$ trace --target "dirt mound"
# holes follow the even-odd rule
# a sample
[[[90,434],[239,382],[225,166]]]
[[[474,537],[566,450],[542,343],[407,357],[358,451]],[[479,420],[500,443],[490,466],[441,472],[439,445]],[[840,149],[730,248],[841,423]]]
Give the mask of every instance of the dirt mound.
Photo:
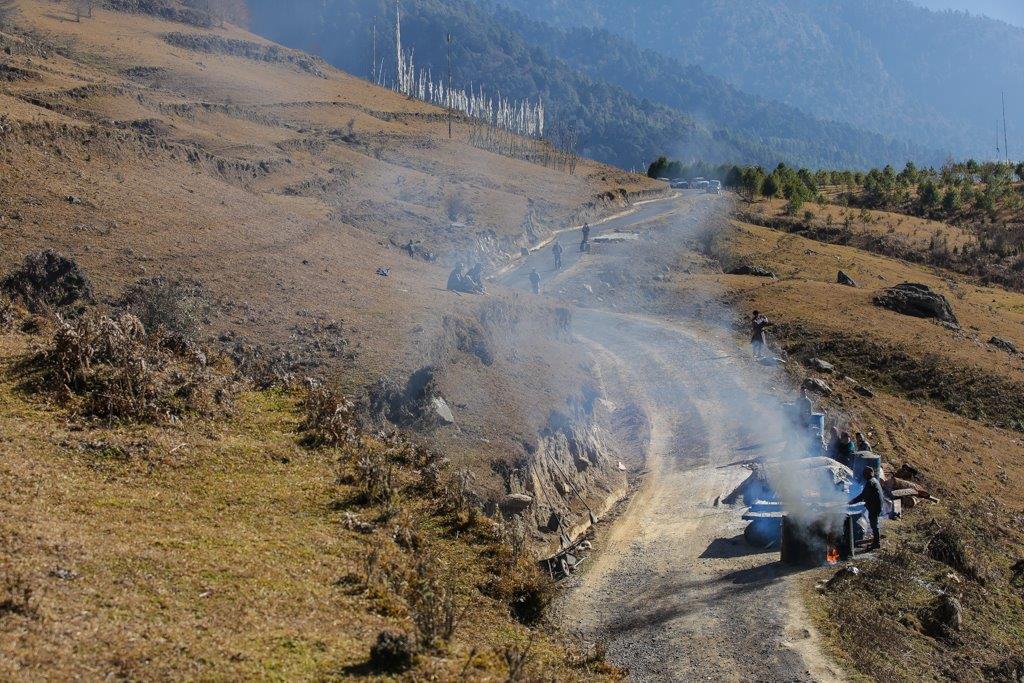
[[[27,256],[20,267],[0,281],[0,289],[12,299],[22,304],[33,313],[40,313],[50,309],[66,309],[92,299],[92,287],[85,274],[74,261],[52,250],[46,250]]]

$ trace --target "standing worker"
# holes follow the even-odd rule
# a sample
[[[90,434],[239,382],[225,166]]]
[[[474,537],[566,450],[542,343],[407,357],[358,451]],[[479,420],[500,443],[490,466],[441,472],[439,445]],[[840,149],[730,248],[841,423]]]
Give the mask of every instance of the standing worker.
[[[556,240],[552,248],[552,252],[554,257],[554,266],[556,270],[561,269],[563,264],[562,262],[563,248],[560,243]]]
[[[864,468],[864,478],[866,482],[863,491],[849,502],[851,504],[864,503],[874,537],[869,550],[880,549],[880,539],[879,518],[884,500],[882,487],[875,475],[873,468],[869,466]]]
[[[529,277],[533,293],[536,295],[540,295],[540,277],[535,267],[530,271]]]
[[[773,324],[766,317],[758,311],[754,311],[751,323],[751,328],[752,334],[751,341],[754,357],[758,359],[762,358],[767,345],[766,334],[765,329]]]
[[[587,251],[589,246],[589,238],[591,229],[590,228],[589,223],[585,223],[581,231],[582,239],[580,245],[580,252],[582,253]]]

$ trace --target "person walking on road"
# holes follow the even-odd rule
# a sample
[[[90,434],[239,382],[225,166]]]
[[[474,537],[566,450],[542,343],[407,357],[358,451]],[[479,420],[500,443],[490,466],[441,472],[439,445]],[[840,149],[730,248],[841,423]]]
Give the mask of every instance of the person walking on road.
[[[562,259],[563,252],[563,248],[560,243],[556,240],[552,248],[552,252],[554,257],[554,268],[557,270],[561,269],[563,264]]]
[[[530,271],[529,277],[533,294],[538,295],[540,294],[540,277],[535,267]]]
[[[588,223],[585,223],[581,231],[582,239],[580,245],[580,252],[582,253],[588,251],[589,245],[589,238],[591,229]]]

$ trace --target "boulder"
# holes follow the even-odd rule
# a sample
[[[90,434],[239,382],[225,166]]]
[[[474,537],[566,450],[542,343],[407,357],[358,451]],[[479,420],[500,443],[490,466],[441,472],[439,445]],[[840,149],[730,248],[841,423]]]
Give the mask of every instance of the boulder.
[[[521,493],[516,493],[507,495],[502,506],[505,511],[510,514],[518,514],[524,512],[532,506],[534,500],[532,496]]]
[[[735,275],[742,275],[771,278],[775,279],[775,274],[771,271],[759,266],[742,265],[729,270],[726,274]]]
[[[809,391],[826,396],[832,395],[833,391],[829,385],[822,380],[815,378],[806,378],[804,381],[802,386]]]
[[[837,275],[837,283],[842,285],[856,288],[859,285],[847,274],[844,271],[840,270]]]
[[[455,423],[455,418],[447,402],[442,397],[436,396],[431,399],[430,405],[433,415],[443,424],[451,425]]]
[[[826,374],[831,374],[836,370],[832,364],[817,358],[812,358],[807,361],[807,366],[813,369]]]
[[[854,391],[858,394],[864,397],[869,398],[874,398],[875,394],[872,389],[866,386],[858,384],[854,387]]]
[[[999,337],[993,336],[988,343],[993,346],[1015,355],[1019,353],[1018,348],[1010,341]]]
[[[942,295],[932,290],[926,285],[914,283],[904,283],[884,290],[874,298],[874,304],[901,314],[916,317],[933,319],[959,327],[959,323],[947,299]]]

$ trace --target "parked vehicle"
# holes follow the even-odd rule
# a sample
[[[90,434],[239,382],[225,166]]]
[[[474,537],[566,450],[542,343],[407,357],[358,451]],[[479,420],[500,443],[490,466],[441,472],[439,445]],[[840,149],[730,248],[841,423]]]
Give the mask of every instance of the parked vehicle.
[[[685,180],[674,180],[670,185],[671,188],[676,189],[689,189],[690,185],[689,181]]]
[[[695,187],[696,189],[701,190],[708,192],[710,186],[710,182],[706,180],[700,180],[695,186],[691,184],[691,187]]]
[[[722,188],[722,184],[719,180],[710,181],[710,182],[706,191],[710,194],[721,194]]]

